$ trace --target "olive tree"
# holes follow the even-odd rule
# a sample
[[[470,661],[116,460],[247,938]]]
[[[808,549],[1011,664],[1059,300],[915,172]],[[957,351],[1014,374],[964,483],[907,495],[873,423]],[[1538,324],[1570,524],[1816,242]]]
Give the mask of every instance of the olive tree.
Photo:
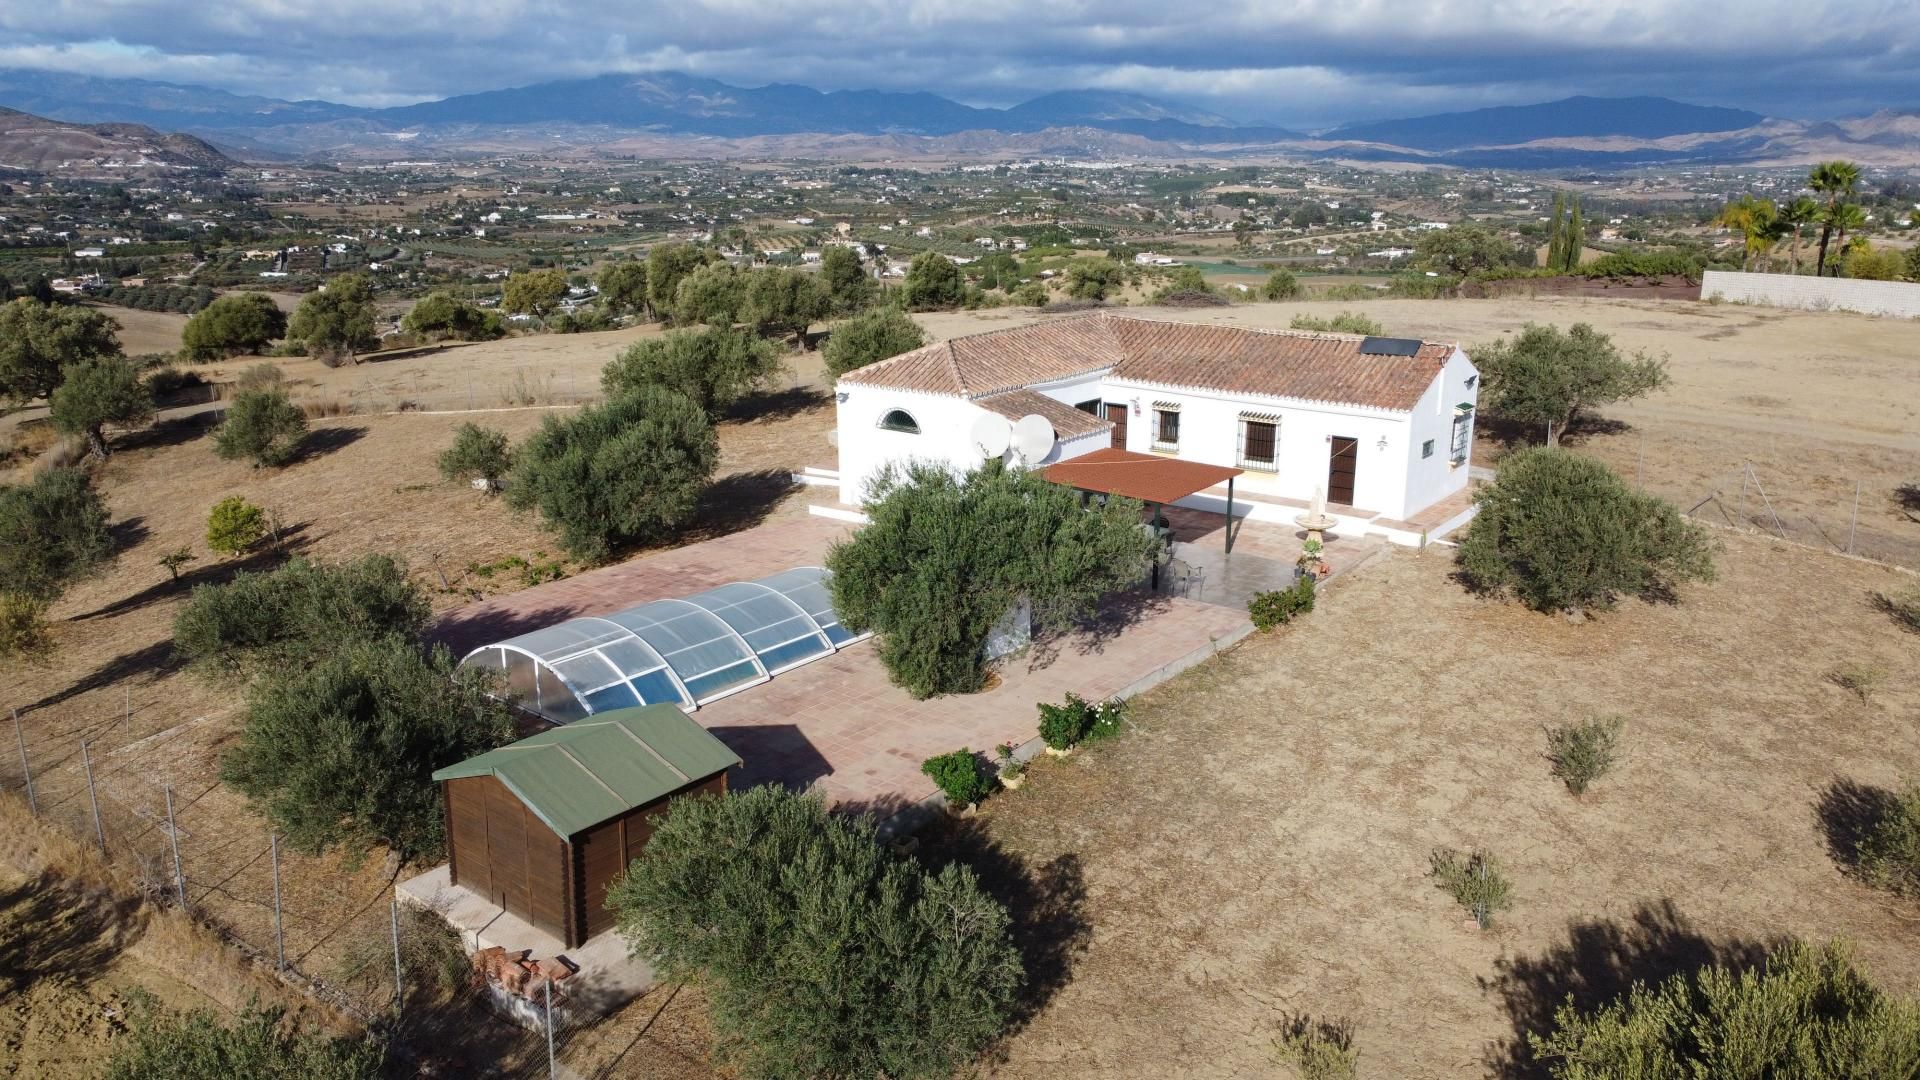
[[[807,330],[812,323],[826,316],[830,309],[830,302],[820,283],[814,276],[798,270],[783,268],[770,268],[755,272],[748,277],[744,294],[743,315],[757,333],[769,336],[792,336],[804,344]]]
[[[1557,445],[1559,438],[1595,407],[1642,396],[1666,387],[1670,380],[1664,360],[1641,352],[1625,356],[1609,337],[1582,322],[1564,332],[1555,326],[1528,324],[1513,338],[1479,346],[1471,354],[1484,379],[1480,405],[1491,415],[1518,424],[1545,428],[1547,446]]]
[[[507,312],[532,315],[537,318],[546,318],[567,294],[568,286],[566,275],[559,269],[523,271],[509,276],[504,287],[502,305]]]
[[[687,395],[653,384],[622,392],[601,405],[585,407],[570,417],[546,416],[540,428],[517,449],[506,493],[509,504],[520,510],[537,510],[571,556],[586,562],[602,560],[619,544],[660,537],[690,519],[718,461],[718,440],[706,411]]]
[[[907,308],[911,310],[930,310],[956,307],[962,300],[964,283],[958,267],[950,259],[936,252],[927,251],[914,256],[905,278],[902,294]]]
[[[1887,994],[1857,970],[1845,946],[1816,947],[1792,941],[1775,949],[1761,967],[1741,970],[1715,964],[1652,984],[1636,982],[1625,994],[1593,1008],[1582,1009],[1570,1000],[1556,1011],[1550,1030],[1527,1034],[1531,1052],[1557,1080],[1597,1080],[1601,1078],[1804,1077],[1810,1080],[1920,1076],[1920,1003]]]
[[[80,362],[118,357],[123,354],[117,338],[118,323],[94,309],[46,304],[24,296],[0,306],[0,397],[20,404],[49,397],[62,380],[65,368]]]
[[[1066,275],[1068,295],[1078,299],[1103,300],[1111,290],[1124,282],[1125,268],[1117,260],[1101,257],[1088,257],[1074,260],[1067,267]]]
[[[182,331],[183,352],[190,360],[205,361],[258,352],[274,340],[287,335],[288,318],[268,295],[256,292],[243,292],[220,297],[189,319]]]
[[[249,693],[245,720],[237,742],[222,759],[221,779],[249,797],[297,850],[317,854],[336,844],[357,851],[379,843],[406,857],[437,858],[445,846],[441,787],[430,779],[432,771],[510,742],[515,734],[507,704],[492,695],[491,675],[471,668],[457,668],[444,646],[427,652],[397,635],[352,641],[255,683]]]
[[[711,416],[751,393],[764,389],[784,370],[779,347],[750,333],[722,325],[700,330],[678,330],[632,343],[603,369],[602,386],[609,397],[646,386],[663,387],[688,397]]]
[[[504,327],[498,314],[442,291],[429,294],[416,303],[402,319],[402,329],[410,334],[431,340],[449,339],[475,341],[496,339],[504,335]]]
[[[103,430],[107,424],[129,427],[148,423],[154,416],[153,392],[132,363],[121,357],[99,357],[70,364],[63,371],[63,382],[53,391],[50,401],[50,417],[56,429],[64,433],[84,436],[92,458],[104,460],[111,452]]]
[[[608,892],[607,903],[630,947],[670,979],[700,981],[709,995],[721,1052],[743,1075],[773,1078],[855,1077],[946,1078],[971,1061],[1005,1026],[1024,975],[1005,909],[982,890],[971,870],[955,862],[934,871],[880,847],[864,821],[828,813],[822,798],[767,785],[743,792],[676,800],[659,822],[642,853]]]
[[[368,350],[378,344],[371,280],[364,274],[343,274],[330,280],[319,290],[304,297],[287,325],[287,337],[303,342],[309,353],[328,361],[343,359],[351,361],[356,353]]]
[[[1457,551],[1461,578],[1474,590],[1490,594],[1510,594],[1538,611],[1579,614],[1589,609],[1607,610],[1623,595],[1657,598],[1669,596],[1680,582],[1710,580],[1714,576],[1713,544],[1703,527],[1684,518],[1671,502],[1631,488],[1599,461],[1557,448],[1530,448],[1506,458],[1493,482],[1482,488],[1475,499],[1479,509]]]
[[[0,591],[51,601],[61,595],[68,585],[111,562],[115,549],[104,504],[85,471],[73,468],[46,469],[25,484],[0,486]]]
[[[709,261],[708,253],[687,243],[668,243],[654,246],[648,250],[646,264],[647,291],[649,304],[655,314],[663,317],[674,313],[679,285],[683,278]]]
[[[595,280],[601,301],[615,314],[629,312],[644,315],[650,311],[648,269],[646,261],[635,259],[608,263],[600,269]]]
[[[1142,503],[1120,498],[1085,506],[1076,491],[991,460],[960,479],[945,467],[922,463],[884,472],[867,493],[870,524],[828,552],[834,608],[849,630],[876,632],[880,657],[894,682],[918,697],[978,690],[984,677],[982,650],[993,626],[1023,598],[1031,602],[1034,619],[1043,628],[1061,629],[1090,614],[1100,599],[1140,580],[1157,543],[1141,526]]]
[[[469,482],[476,480],[484,481],[484,486],[489,493],[498,489],[500,481],[510,469],[511,455],[507,436],[502,432],[466,422],[456,431],[454,442],[437,459],[439,471],[448,480]]]
[[[305,414],[284,391],[277,389],[242,390],[229,404],[223,421],[215,433],[215,454],[225,459],[250,459],[256,467],[285,465],[294,459],[308,428]]]
[[[835,244],[826,248],[821,257],[819,280],[826,295],[830,311],[840,314],[851,314],[863,309],[872,302],[876,291],[875,282],[864,270],[859,254],[849,246]]]
[[[925,331],[899,308],[883,306],[860,313],[836,326],[828,336],[821,352],[829,378],[836,379],[848,372],[920,347],[926,343]]]
[[[739,318],[746,301],[746,275],[731,265],[721,261],[699,266],[680,279],[671,309],[672,322],[682,325],[699,323],[717,327],[731,327]]]
[[[429,602],[398,559],[384,554],[369,554],[344,564],[330,565],[298,558],[271,570],[242,572],[226,583],[197,586],[173,620],[174,648],[182,659],[213,675],[234,676],[303,668],[351,643],[390,637],[412,641],[425,631],[431,615]]]

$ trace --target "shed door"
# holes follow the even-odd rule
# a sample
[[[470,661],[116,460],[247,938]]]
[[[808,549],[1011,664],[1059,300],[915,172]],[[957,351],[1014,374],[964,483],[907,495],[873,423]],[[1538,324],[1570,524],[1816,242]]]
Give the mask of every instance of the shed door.
[[[1353,506],[1355,483],[1357,468],[1357,440],[1349,437],[1333,436],[1331,440],[1329,471],[1327,485],[1327,500],[1331,503]]]
[[[1119,404],[1109,403],[1105,405],[1106,419],[1113,424],[1111,443],[1112,448],[1125,449],[1127,445],[1128,407],[1124,402]]]

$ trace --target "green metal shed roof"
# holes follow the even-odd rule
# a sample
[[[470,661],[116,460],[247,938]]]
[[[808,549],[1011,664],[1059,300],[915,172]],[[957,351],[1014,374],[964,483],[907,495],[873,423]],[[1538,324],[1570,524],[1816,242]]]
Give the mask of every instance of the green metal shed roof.
[[[607,711],[533,736],[433,772],[433,781],[491,775],[500,780],[557,834],[565,838],[741,763],[738,755],[674,705],[659,704]]]

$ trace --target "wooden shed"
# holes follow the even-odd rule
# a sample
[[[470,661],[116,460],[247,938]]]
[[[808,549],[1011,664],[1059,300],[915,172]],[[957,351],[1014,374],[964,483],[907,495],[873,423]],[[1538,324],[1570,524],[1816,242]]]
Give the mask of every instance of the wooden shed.
[[[543,732],[435,772],[432,779],[443,784],[451,880],[573,947],[612,927],[613,915],[603,906],[608,886],[644,848],[652,832],[651,817],[663,812],[674,798],[726,790],[726,772],[741,763],[737,755],[674,705],[661,704],[613,710]]]

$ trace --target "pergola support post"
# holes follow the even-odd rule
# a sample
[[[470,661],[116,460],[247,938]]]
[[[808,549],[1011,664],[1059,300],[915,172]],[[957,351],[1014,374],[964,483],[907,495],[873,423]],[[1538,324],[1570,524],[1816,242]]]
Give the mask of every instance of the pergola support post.
[[[1235,478],[1230,476],[1227,481],[1227,508],[1225,536],[1225,551],[1230,555],[1233,545],[1234,523],[1234,488]]]

